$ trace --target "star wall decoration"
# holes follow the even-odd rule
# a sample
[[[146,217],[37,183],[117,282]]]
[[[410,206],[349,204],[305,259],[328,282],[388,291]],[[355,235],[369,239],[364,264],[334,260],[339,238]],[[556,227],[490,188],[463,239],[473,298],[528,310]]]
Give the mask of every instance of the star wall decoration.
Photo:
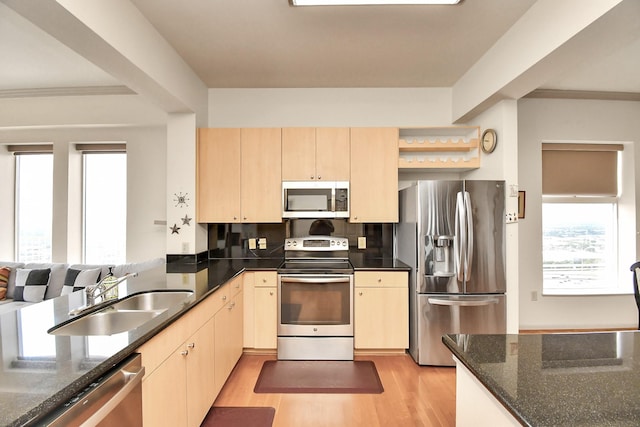
[[[177,224],[175,224],[171,227],[169,227],[171,230],[171,234],[179,234],[180,227],[177,226]]]
[[[188,193],[182,194],[182,192],[177,193],[179,194],[174,193],[174,202],[176,202],[176,207],[188,207],[188,201],[190,200],[188,197]]]
[[[190,226],[190,221],[191,223],[192,218],[188,217],[188,215],[185,215],[184,218],[181,218],[182,222],[182,225],[186,225]]]

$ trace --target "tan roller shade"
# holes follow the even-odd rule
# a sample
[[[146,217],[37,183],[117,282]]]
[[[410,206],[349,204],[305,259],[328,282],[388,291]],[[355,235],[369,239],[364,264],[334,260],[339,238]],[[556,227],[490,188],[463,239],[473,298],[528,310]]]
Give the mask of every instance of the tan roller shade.
[[[618,192],[617,178],[618,152],[623,150],[622,144],[553,144],[542,144],[542,195],[577,196],[617,196]]]

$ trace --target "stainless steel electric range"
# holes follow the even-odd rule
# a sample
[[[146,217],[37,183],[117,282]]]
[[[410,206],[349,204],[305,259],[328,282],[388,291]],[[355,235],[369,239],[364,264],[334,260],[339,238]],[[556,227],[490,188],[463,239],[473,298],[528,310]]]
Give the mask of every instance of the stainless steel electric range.
[[[278,271],[278,331],[277,349],[278,359],[289,360],[354,360],[353,293],[353,268],[348,258],[349,250],[348,239],[343,237],[323,236],[310,236],[286,239],[284,246],[285,259]]]

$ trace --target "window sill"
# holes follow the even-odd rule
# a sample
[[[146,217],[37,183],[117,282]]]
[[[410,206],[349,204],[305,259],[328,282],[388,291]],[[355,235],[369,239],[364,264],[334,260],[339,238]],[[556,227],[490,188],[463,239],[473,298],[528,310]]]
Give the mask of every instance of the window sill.
[[[552,297],[556,296],[565,297],[594,296],[612,296],[633,295],[633,292],[629,290],[605,289],[560,289],[556,290],[543,290],[542,295]]]

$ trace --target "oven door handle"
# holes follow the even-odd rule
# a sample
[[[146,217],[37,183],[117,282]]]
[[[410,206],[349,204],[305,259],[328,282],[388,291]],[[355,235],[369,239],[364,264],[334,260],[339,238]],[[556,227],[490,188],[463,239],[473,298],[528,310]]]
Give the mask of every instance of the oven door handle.
[[[333,283],[349,282],[349,277],[328,277],[330,278],[317,277],[309,278],[311,277],[300,278],[288,276],[284,277],[281,277],[281,282],[294,283],[326,284]]]

